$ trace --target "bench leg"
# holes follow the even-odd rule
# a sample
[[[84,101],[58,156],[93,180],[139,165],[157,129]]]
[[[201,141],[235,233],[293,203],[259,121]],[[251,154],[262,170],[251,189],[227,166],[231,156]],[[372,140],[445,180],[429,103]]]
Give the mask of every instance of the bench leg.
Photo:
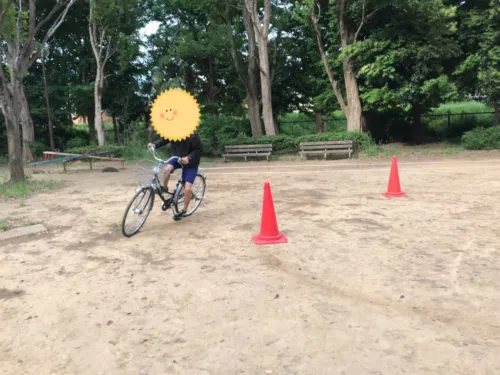
[[[246,163],[247,161],[247,156],[244,156],[244,159]]]
[[[93,168],[92,164],[92,160],[90,157],[90,170],[94,169]]]
[[[66,163],[67,162],[63,162],[63,169],[65,173],[67,172]]]

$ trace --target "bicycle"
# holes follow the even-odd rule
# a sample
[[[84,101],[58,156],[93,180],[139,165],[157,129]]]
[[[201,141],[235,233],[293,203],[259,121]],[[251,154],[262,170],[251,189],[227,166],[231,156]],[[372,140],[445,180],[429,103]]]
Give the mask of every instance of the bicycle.
[[[174,156],[166,160],[159,158],[156,154],[154,148],[148,148],[152,153],[156,163],[154,163],[151,171],[152,175],[150,181],[137,188],[135,193],[126,208],[122,221],[122,232],[124,236],[130,237],[138,233],[145,223],[154,205],[155,195],[158,195],[162,202],[162,210],[165,211],[172,207],[173,215],[177,215],[184,209],[184,186],[185,182],[182,179],[182,172],[180,175],[173,192],[166,192],[163,188],[159,178],[159,175],[165,165],[171,160],[175,160],[184,168],[180,157]],[[183,216],[190,216],[195,212],[202,202],[205,193],[206,183],[206,178],[203,169],[199,169],[192,186],[192,195],[190,205],[194,202],[195,204],[192,209],[188,209]],[[127,221],[130,211],[134,215],[142,215],[142,218],[133,230],[128,232]],[[167,198],[163,197],[167,194]]]

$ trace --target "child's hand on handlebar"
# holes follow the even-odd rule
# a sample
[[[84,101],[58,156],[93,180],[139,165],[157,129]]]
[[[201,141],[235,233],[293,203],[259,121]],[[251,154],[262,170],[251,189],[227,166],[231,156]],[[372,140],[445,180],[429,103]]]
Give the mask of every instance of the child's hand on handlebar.
[[[187,157],[185,157],[180,160],[182,164],[187,165],[189,162],[189,158]]]
[[[150,149],[154,149],[155,147],[153,143],[148,143],[147,148]]]

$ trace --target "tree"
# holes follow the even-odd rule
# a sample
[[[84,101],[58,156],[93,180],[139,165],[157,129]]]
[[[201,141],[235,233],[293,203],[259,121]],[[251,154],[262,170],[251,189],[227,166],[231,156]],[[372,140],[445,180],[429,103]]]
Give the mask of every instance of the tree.
[[[315,31],[318,49],[335,96],[347,120],[347,127],[349,131],[364,131],[364,123],[361,103],[355,69],[351,58],[346,54],[341,55],[344,90],[339,89],[339,79],[335,77],[328,58],[328,52],[333,53],[340,50],[344,51],[350,49],[364,37],[365,31],[374,15],[386,5],[386,1],[364,0],[338,0],[331,3],[323,0],[311,0],[309,4],[309,16]],[[337,34],[328,41],[329,50],[325,50],[321,21],[322,17],[326,19],[327,27]],[[345,101],[343,95],[345,91]]]
[[[136,0],[90,0],[89,13],[89,32],[92,49],[96,63],[96,73],[94,87],[95,112],[94,121],[99,146],[105,145],[105,136],[102,118],[102,93],[104,82],[106,78],[105,69],[109,59],[124,47],[125,47],[132,34],[136,32],[141,21],[139,12],[140,8]]]
[[[238,16],[231,12],[231,8],[238,8],[237,4],[230,4],[230,0],[226,0],[226,22],[229,27],[230,33],[229,37],[231,45],[231,54],[237,74],[245,87],[248,112],[248,117],[251,126],[252,136],[259,136],[263,135],[259,101],[258,72],[257,47],[255,33],[251,17],[244,3],[240,12],[247,38],[247,47],[242,53],[242,43],[243,38],[238,39],[242,42],[236,43],[236,35],[240,34],[238,27],[238,22],[234,22],[234,19],[239,20]],[[246,69],[244,69],[245,61],[244,55],[246,55]]]
[[[220,2],[213,0],[188,0],[182,1],[174,0],[153,2],[150,7],[154,19],[161,23],[157,32],[149,37],[148,48],[152,59],[151,67],[154,86],[157,93],[172,87],[180,87],[192,93],[197,99],[203,112],[215,116],[225,113],[241,113],[243,108],[244,88],[238,85],[238,80],[231,55],[231,33],[232,29],[227,27],[227,21],[226,12],[221,12]],[[233,7],[235,0],[228,0]]]
[[[268,40],[271,17],[271,0],[264,0],[264,11],[263,20],[261,21],[258,10],[257,4],[257,0],[243,0],[246,11],[245,17],[249,18],[252,24],[257,42],[259,54],[260,84],[261,86],[262,113],[265,131],[267,135],[276,135],[277,131],[273,116],[272,101],[271,75],[268,50]]]
[[[120,133],[123,134],[125,123],[136,120],[144,114],[144,109],[147,104],[145,98],[140,96],[143,91],[139,84],[142,75],[147,75],[146,66],[138,60],[141,56],[139,40],[135,40],[128,44],[124,50],[121,50],[122,57],[120,59],[114,58],[110,58],[108,69],[110,73],[110,77],[105,83],[103,89],[103,108],[111,115],[113,122],[115,144],[120,142]]]
[[[442,0],[428,0],[416,2],[411,0],[402,0],[387,7],[377,15],[377,19],[373,21],[373,34],[355,47],[346,51],[358,73],[358,79],[362,84],[361,96],[366,110],[376,113],[398,111],[409,118],[413,126],[411,137],[417,142],[421,142],[423,137],[422,114],[444,102],[456,98],[457,89],[449,77],[454,68],[459,49],[454,37],[456,28],[454,21],[455,7],[445,7]]]
[[[487,100],[494,108],[496,125],[500,126],[500,7],[497,0],[478,0],[474,2],[461,2],[458,6],[457,16],[460,30],[458,41],[462,49],[461,62],[454,74],[457,79],[457,83],[462,90],[471,94],[477,94],[486,96]]]
[[[5,42],[1,46],[2,62],[5,61],[7,70],[2,63],[0,70],[0,106],[6,122],[8,137],[8,146],[11,181],[24,181],[23,159],[28,160],[32,158],[30,147],[30,142],[34,141],[34,128],[25,94],[23,81],[28,70],[39,57],[43,48],[63,22],[69,9],[78,0],[49,1],[46,7],[41,7],[37,10],[36,0],[29,0],[27,9],[22,2],[4,0],[0,1],[1,16],[1,26],[0,32]],[[20,136],[20,123],[23,131],[23,145]]]
[[[323,94],[327,91],[331,93],[331,87],[328,91],[329,85],[322,62],[317,59],[318,53],[315,38],[314,30],[309,24],[305,25],[294,7],[290,8],[290,2],[276,6],[273,15],[273,25],[277,35],[272,44],[273,46],[271,54],[273,58],[272,71],[273,103],[273,110],[276,116],[283,113],[298,111],[314,115],[316,123],[316,132],[326,131],[325,115],[330,109],[327,102],[323,100]],[[299,4],[298,0],[293,2]]]

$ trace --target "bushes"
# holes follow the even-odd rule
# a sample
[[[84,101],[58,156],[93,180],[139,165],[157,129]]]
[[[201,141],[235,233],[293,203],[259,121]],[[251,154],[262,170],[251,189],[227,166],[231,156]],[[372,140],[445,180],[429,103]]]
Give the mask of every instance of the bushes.
[[[230,145],[237,144],[248,144],[271,143],[273,144],[273,154],[279,155],[288,154],[294,154],[299,152],[299,143],[304,142],[335,141],[342,140],[353,140],[357,146],[363,149],[370,147],[373,143],[372,139],[367,134],[343,131],[345,132],[330,132],[313,134],[297,137],[292,137],[284,135],[274,136],[250,137],[240,137],[229,140],[224,144]]]
[[[224,143],[221,148],[225,145],[244,144],[252,144],[273,143],[273,154],[281,154],[292,153],[298,150],[298,145],[299,143],[298,138],[296,138],[284,135],[280,135],[278,136],[270,136],[248,137],[240,137],[231,139]]]
[[[250,124],[248,119],[244,118],[229,116],[211,116],[207,115],[202,117],[197,131],[200,136],[202,142],[203,154],[205,156],[220,156],[221,152],[221,147],[230,140],[236,138],[250,136],[251,132]]]
[[[70,149],[73,148],[81,147],[85,147],[86,146],[88,142],[87,139],[80,137],[70,138],[66,143],[66,147]]]
[[[465,133],[462,137],[462,144],[464,148],[471,150],[479,150],[484,149],[488,150],[495,149],[500,149],[500,127],[492,127],[486,128],[482,127],[478,127]]]
[[[81,154],[88,154],[98,152],[108,151],[113,152],[114,157],[118,157],[118,158],[122,157],[124,153],[127,148],[126,146],[116,145],[109,144],[109,145],[100,146],[94,145],[86,145],[88,146],[69,148],[64,151],[68,153]]]

